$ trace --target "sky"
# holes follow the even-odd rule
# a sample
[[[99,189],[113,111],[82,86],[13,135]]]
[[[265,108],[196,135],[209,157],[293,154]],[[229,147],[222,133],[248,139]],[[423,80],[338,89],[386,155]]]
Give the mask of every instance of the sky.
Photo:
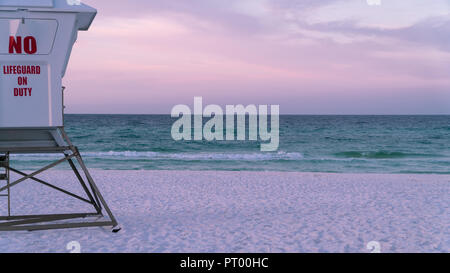
[[[84,0],[85,3],[98,9],[98,14],[89,31],[79,33],[64,81],[66,87],[66,113],[169,114],[173,106],[183,103],[193,107],[194,96],[202,96],[204,104],[280,105],[281,114],[450,114],[450,0],[381,0],[380,5],[373,5],[379,0],[135,0]]]

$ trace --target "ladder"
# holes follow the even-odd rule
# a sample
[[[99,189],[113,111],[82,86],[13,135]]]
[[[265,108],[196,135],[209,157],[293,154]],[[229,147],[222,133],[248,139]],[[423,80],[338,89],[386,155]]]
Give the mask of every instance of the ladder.
[[[10,181],[9,160],[9,153],[3,153],[5,154],[0,154],[0,186],[4,186],[2,185],[6,182],[7,189],[6,194],[0,194],[0,197],[7,197],[7,201],[8,205],[7,210],[8,208],[8,217],[12,216],[11,215],[11,209],[10,188]]]

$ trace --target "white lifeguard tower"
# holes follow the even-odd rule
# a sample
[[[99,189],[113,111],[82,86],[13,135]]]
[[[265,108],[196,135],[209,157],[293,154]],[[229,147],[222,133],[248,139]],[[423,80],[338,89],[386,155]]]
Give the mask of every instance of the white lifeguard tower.
[[[64,113],[62,80],[64,76],[72,48],[77,38],[77,31],[88,29],[97,13],[95,9],[83,4],[76,0],[0,0],[0,198],[7,198],[8,216],[0,216],[0,231],[56,229],[101,226],[111,226],[114,232],[119,230],[117,222],[93,180],[77,148],[72,144],[64,130]],[[11,209],[11,188],[26,180],[31,180],[92,205],[94,211],[86,213],[57,214],[47,215],[13,215]],[[40,179],[35,176],[54,167],[67,161],[79,181],[86,196],[77,195]],[[35,154],[37,153],[58,153],[62,155],[61,159],[32,173],[27,174],[12,167],[10,161],[10,154]],[[17,181],[11,181],[11,172],[21,176]],[[82,170],[78,171],[76,161]]]

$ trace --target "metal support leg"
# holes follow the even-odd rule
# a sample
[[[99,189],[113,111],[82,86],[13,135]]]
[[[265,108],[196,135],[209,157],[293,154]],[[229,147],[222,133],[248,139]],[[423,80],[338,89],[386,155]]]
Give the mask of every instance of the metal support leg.
[[[84,162],[78,150],[71,142],[63,128],[60,128],[61,133],[64,139],[69,145],[70,148],[71,146],[72,151],[76,156],[76,158],[86,177],[93,191],[94,195],[97,195],[99,200],[99,204],[102,204],[110,219],[113,223],[114,228],[115,227],[119,224],[118,223],[111,211],[102,195],[97,187]]]
[[[10,181],[10,172],[9,168],[6,168],[7,182],[8,189],[7,193],[8,203],[8,215],[10,218],[11,214],[11,198]],[[9,167],[9,153],[6,153],[6,166]]]
[[[68,159],[68,161],[77,178],[82,186],[89,199],[94,206],[97,212],[97,213],[101,214],[101,207],[97,199],[95,201],[91,193],[87,187],[84,181],[74,163],[72,160],[73,159]],[[67,157],[68,157],[67,153],[66,156]]]
[[[6,194],[1,194],[0,197],[6,197],[7,199],[7,212],[8,216],[11,216],[11,210],[10,185],[10,181],[9,162],[9,153],[5,153],[2,155],[0,155],[0,168],[4,169],[4,173],[0,173],[0,181],[6,181],[6,186],[4,186],[8,189]]]

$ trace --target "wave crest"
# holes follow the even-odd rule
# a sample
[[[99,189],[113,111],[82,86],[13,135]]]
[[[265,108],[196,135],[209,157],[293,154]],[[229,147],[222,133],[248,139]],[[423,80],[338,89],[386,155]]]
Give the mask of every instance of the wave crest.
[[[123,160],[138,159],[162,160],[166,159],[179,160],[225,160],[258,161],[283,160],[299,160],[305,157],[300,153],[294,152],[290,153],[281,151],[276,153],[197,153],[167,153],[147,151],[110,151],[108,152],[82,152],[82,156],[86,158],[111,159]],[[53,159],[58,156],[43,154],[36,154],[34,155],[15,155],[12,159],[23,161],[33,159],[38,160]]]
[[[344,152],[341,152],[333,154],[338,157],[345,158],[356,158],[379,159],[393,159],[398,158],[419,157],[440,157],[440,155],[430,154],[405,153],[401,152],[391,151],[393,152],[387,151],[370,151],[366,152],[356,151],[348,151]]]

